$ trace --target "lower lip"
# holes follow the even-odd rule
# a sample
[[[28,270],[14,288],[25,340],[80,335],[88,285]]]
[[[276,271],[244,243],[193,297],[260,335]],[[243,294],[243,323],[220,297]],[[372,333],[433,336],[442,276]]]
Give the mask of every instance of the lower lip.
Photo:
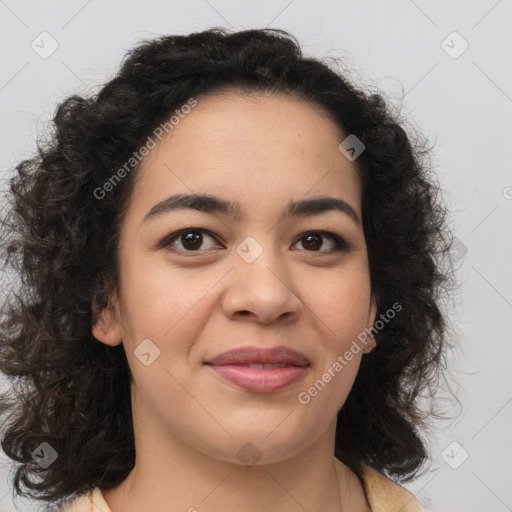
[[[234,365],[220,365],[218,366],[208,365],[211,369],[224,379],[248,391],[263,393],[275,392],[283,389],[293,384],[303,377],[308,369],[308,366],[292,366],[275,369],[252,369],[246,366]]]

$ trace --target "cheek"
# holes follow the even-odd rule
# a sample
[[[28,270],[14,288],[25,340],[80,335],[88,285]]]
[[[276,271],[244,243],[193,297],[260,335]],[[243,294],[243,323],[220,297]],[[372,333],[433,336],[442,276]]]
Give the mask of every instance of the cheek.
[[[195,374],[191,374],[188,362],[190,350],[209,317],[207,308],[211,307],[205,297],[218,278],[202,276],[181,275],[177,272],[171,273],[168,268],[164,271],[156,266],[152,268],[132,266],[126,269],[125,277],[128,284],[123,297],[125,336],[123,340],[129,364],[137,390],[158,414],[163,414],[162,405],[172,403],[175,410],[185,409],[191,398],[182,391],[184,387],[190,389]],[[143,354],[149,353],[149,364],[145,365]]]
[[[341,363],[338,359],[334,359],[319,372],[309,387],[302,392],[297,398],[300,404],[310,408],[310,412],[316,411],[316,414],[323,414],[329,418],[334,418],[345,402],[355,380],[359,368],[360,356],[356,355],[350,362]]]
[[[320,320],[318,324],[322,330],[320,341],[322,348],[316,370],[308,383],[308,388],[302,388],[303,394],[298,397],[298,402],[314,411],[334,417],[345,401],[356,377],[363,352],[359,337],[368,326],[368,319],[370,304],[370,286],[368,274],[363,267],[360,271],[352,268],[343,278],[338,275],[316,285],[314,293],[310,295],[308,305]]]
[[[363,270],[359,271],[355,269],[342,276],[338,275],[328,277],[323,283],[316,280],[311,292],[307,294],[308,298],[307,305],[321,321],[327,334],[326,338],[331,349],[341,350],[362,332],[367,326],[370,307],[370,286],[368,273]]]
[[[122,279],[127,284],[123,293],[123,305],[125,332],[125,341],[133,350],[144,339],[151,339],[160,350],[162,359],[170,364],[175,363],[188,351],[196,338],[208,321],[212,307],[208,300],[208,294],[222,275],[214,272],[204,273],[191,270],[170,270],[168,266],[156,265],[151,266],[131,264],[125,267]]]

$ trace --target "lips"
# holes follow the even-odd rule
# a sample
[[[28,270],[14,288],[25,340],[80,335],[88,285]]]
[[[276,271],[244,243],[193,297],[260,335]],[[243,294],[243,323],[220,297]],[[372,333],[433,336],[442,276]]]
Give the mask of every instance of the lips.
[[[263,349],[248,346],[225,352],[204,363],[212,369],[215,375],[228,382],[248,391],[262,393],[275,392],[291,386],[305,375],[310,365],[306,357],[298,351],[283,346],[270,349]]]
[[[309,366],[309,361],[305,356],[296,350],[283,346],[276,347],[271,349],[263,349],[258,347],[248,346],[230,350],[221,354],[206,362],[212,366],[231,365],[241,365],[246,366],[252,364],[262,364],[266,365],[275,364],[279,364],[299,366]]]

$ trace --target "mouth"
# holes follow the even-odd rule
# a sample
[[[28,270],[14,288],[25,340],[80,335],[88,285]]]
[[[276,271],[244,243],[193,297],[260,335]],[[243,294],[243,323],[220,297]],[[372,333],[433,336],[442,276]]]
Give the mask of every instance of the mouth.
[[[265,349],[255,346],[244,346],[246,347],[235,348],[220,354],[206,361],[205,363],[213,366],[230,365],[241,365],[262,364],[266,365],[279,364],[299,366],[305,366],[310,364],[305,355],[292,348],[281,346]]]
[[[261,393],[269,393],[279,391],[291,386],[305,376],[311,364],[303,354],[287,347],[278,347],[271,349],[261,349],[257,347],[243,347],[225,352],[204,363],[214,372],[217,377],[247,391]]]
[[[294,365],[287,363],[259,363],[256,362],[252,363],[232,365],[230,366],[239,366],[248,368],[253,369],[257,369],[272,370],[276,369],[289,367]]]

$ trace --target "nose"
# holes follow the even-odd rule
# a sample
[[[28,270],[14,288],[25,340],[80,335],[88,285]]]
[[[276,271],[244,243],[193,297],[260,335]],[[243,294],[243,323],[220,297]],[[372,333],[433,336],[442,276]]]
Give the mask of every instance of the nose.
[[[232,319],[246,319],[260,323],[270,323],[279,318],[293,319],[299,315],[304,306],[295,289],[292,276],[272,250],[265,250],[253,261],[249,263],[242,257],[236,257],[234,267],[230,273],[226,291],[223,298],[223,308],[225,315]]]

